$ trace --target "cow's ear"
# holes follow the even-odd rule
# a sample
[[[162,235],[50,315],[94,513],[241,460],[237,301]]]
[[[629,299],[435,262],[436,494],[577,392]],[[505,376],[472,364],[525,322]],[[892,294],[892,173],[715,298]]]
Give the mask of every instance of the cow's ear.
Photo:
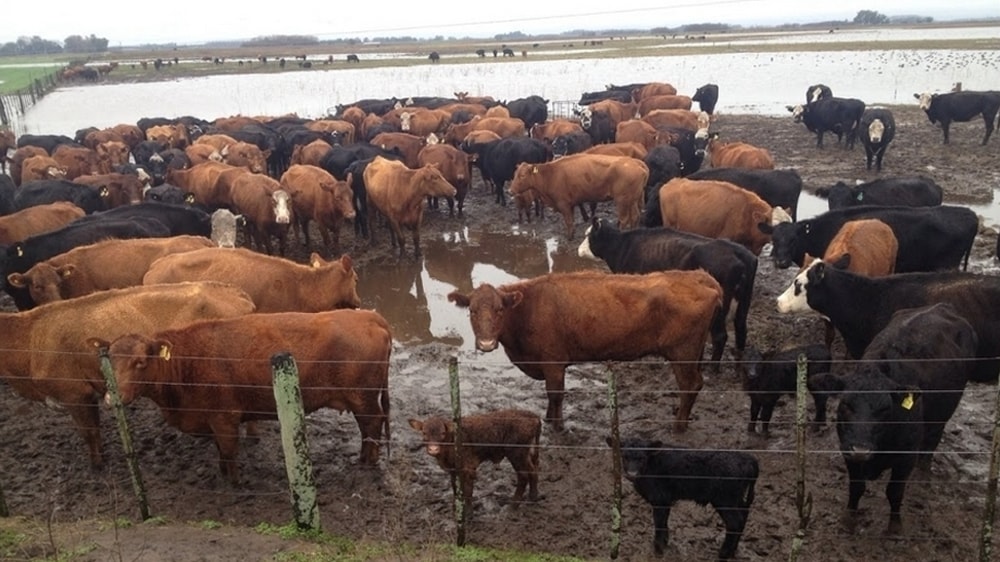
[[[851,256],[849,252],[846,252],[830,264],[833,267],[843,270],[847,270],[851,262]]]
[[[523,293],[519,291],[515,291],[508,293],[504,293],[503,298],[503,302],[506,307],[514,307],[518,305],[522,302],[523,298]]]
[[[787,105],[786,104],[786,108],[789,113],[794,112],[795,106]]]
[[[812,265],[808,270],[807,275],[808,282],[811,284],[818,284],[825,278],[826,263],[820,260]]]
[[[8,275],[7,280],[10,285],[17,288],[25,288],[27,285],[27,278],[20,273],[12,273]]]
[[[919,100],[920,98],[920,94],[918,93],[914,93],[913,96],[914,98]]]
[[[67,264],[59,267],[56,271],[59,277],[64,279],[73,275],[76,269],[76,266],[72,264]]]
[[[774,226],[767,222],[759,222],[757,226],[759,230],[763,233],[768,235],[772,235],[774,231]]]
[[[409,419],[408,422],[410,426],[418,432],[422,432],[423,428],[423,423],[421,420],[413,419]]]
[[[350,272],[353,268],[353,263],[352,258],[347,254],[343,254],[340,260],[341,265],[344,269],[344,270]]]
[[[105,350],[110,347],[111,343],[108,341],[100,338],[92,337],[86,340],[86,345],[94,349],[101,350]]]
[[[453,291],[447,295],[448,301],[455,303],[459,307],[464,308],[468,308],[470,305],[470,298],[466,295],[458,291]]]

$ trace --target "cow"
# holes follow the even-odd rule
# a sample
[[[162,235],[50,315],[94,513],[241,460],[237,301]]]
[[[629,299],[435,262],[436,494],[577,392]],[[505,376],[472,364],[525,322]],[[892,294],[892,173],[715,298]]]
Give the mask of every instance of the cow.
[[[145,183],[138,175],[118,173],[106,173],[93,175],[82,175],[71,180],[75,183],[88,186],[96,190],[102,197],[106,209],[135,204],[141,202],[143,198],[143,190]]]
[[[604,90],[584,92],[577,103],[578,105],[585,106],[601,101],[609,99],[625,103],[633,103],[633,99],[630,90],[615,88],[607,88]]]
[[[232,166],[243,167],[256,174],[263,174],[267,172],[268,168],[267,160],[270,155],[269,151],[262,150],[257,146],[253,144],[241,141],[234,144],[226,146],[219,151],[223,162]]]
[[[59,201],[51,203],[36,205],[0,217],[0,246],[6,246],[33,236],[60,228],[76,219],[85,215],[84,211],[73,203],[66,201]]]
[[[245,248],[223,248],[215,247],[169,255],[154,261],[143,277],[143,284],[150,284],[209,280],[229,283],[239,286],[252,297],[260,312],[317,312],[340,308],[358,308],[362,305],[357,292],[357,275],[350,257],[345,254],[338,260],[327,261],[313,251],[308,265],[300,264],[284,258],[264,255]]]
[[[593,146],[591,136],[582,130],[577,132],[560,135],[554,138],[551,143],[553,156],[555,158],[577,153],[584,152]]]
[[[148,188],[144,191],[143,198],[144,201],[156,202],[179,205],[189,205],[193,203],[193,196],[179,187],[168,184],[162,184]]]
[[[529,137],[551,143],[557,137],[563,135],[585,131],[579,122],[563,118],[559,118],[543,123],[539,123],[532,126],[529,131]]]
[[[9,169],[9,174],[15,187],[19,187],[24,183],[23,179],[24,163],[27,159],[36,156],[43,156],[48,157],[48,153],[42,148],[30,145],[23,147],[17,148],[9,159],[10,164]],[[56,173],[59,173],[57,168]]]
[[[692,106],[692,98],[682,95],[655,95],[644,98],[638,104],[638,116],[643,116],[654,110],[663,109],[677,109],[690,110]]]
[[[418,166],[424,166],[431,164],[436,165],[441,174],[456,190],[455,198],[448,198],[449,217],[454,216],[457,202],[458,217],[463,216],[464,202],[472,182],[471,171],[468,154],[449,144],[428,144],[418,154]],[[430,199],[432,208],[437,208],[437,198]]]
[[[581,110],[574,109],[574,113],[579,117],[581,126],[591,138],[593,145],[615,142],[615,134],[617,123],[612,118],[608,111],[595,109],[586,107]]]
[[[33,206],[63,201],[72,203],[89,214],[107,209],[106,202],[101,196],[99,192],[87,186],[61,179],[54,180],[40,180],[23,183],[14,195],[13,204],[15,210],[23,210]]]
[[[703,131],[694,131],[690,129],[679,127],[663,127],[656,130],[654,140],[656,145],[668,145],[677,149],[680,160],[680,175],[686,177],[700,170],[705,157],[705,152],[698,147],[702,145],[702,140],[698,135]]]
[[[650,196],[662,185],[672,179],[683,175],[684,164],[679,150],[671,144],[660,144],[649,149],[643,160],[650,171],[643,203],[648,203]]]
[[[504,104],[510,113],[511,117],[519,119],[524,122],[525,128],[529,131],[535,124],[547,122],[548,118],[548,105],[549,101],[537,95],[531,95],[527,97],[512,100]]]
[[[0,216],[5,216],[15,212],[14,200],[17,189],[14,184],[12,178],[4,173],[0,172]]]
[[[107,174],[114,172],[117,167],[129,163],[130,149],[123,141],[107,141],[99,144],[94,148],[97,158],[96,173]]]
[[[816,84],[808,87],[806,91],[806,102],[807,104],[816,102],[823,99],[828,99],[833,97],[832,89],[828,86],[823,84]]]
[[[98,400],[106,391],[97,356],[86,344],[87,338],[96,334],[106,338],[114,338],[130,330],[151,330],[182,325],[200,318],[214,318],[245,315],[254,311],[254,304],[244,292],[230,285],[215,283],[186,283],[110,290],[17,313],[0,313],[0,329],[5,335],[5,349],[0,366],[0,378],[25,399],[59,405],[68,413],[87,446],[91,465],[96,468],[103,466]]]
[[[655,440],[627,436],[619,444],[623,476],[633,484],[635,490],[652,508],[654,534],[653,549],[657,556],[663,555],[669,540],[668,523],[672,506],[679,500],[689,500],[702,505],[711,505],[722,519],[726,530],[724,540],[718,552],[718,558],[724,560],[732,559],[735,555],[755,497],[754,489],[759,473],[758,462],[754,456],[741,451],[696,450]],[[606,437],[607,444],[614,449],[614,441]]]
[[[722,307],[722,289],[710,275],[703,271],[671,271],[634,275],[582,271],[570,273],[553,273],[497,287],[485,282],[468,294],[453,290],[446,298],[461,308],[468,308],[477,350],[489,353],[502,344],[510,361],[533,380],[544,380],[548,402],[545,419],[559,432],[563,429],[562,407],[565,391],[565,369],[572,364],[593,361],[629,361],[656,354],[670,361],[681,395],[675,422],[676,430],[685,430],[702,381],[699,364],[713,319]],[[594,331],[594,322],[600,321],[601,329]]]
[[[447,127],[451,119],[451,115],[448,111],[440,109],[412,109],[400,113],[401,125],[401,131],[418,136],[425,137],[432,133],[443,134]]]
[[[197,142],[184,149],[184,152],[190,162],[191,165],[196,165],[208,161],[223,162],[223,158],[219,150],[210,144]]]
[[[267,254],[273,254],[272,236],[278,238],[278,253],[284,257],[286,250],[287,232],[295,217],[289,192],[284,189],[279,181],[262,174],[244,173],[236,178],[230,191],[230,198],[233,210],[242,215],[246,221],[246,228],[250,244],[265,250]]]
[[[71,180],[80,176],[99,173],[97,152],[83,146],[59,145],[52,154],[52,158],[57,162],[59,167],[65,169],[65,178]]]
[[[469,122],[450,125],[445,133],[444,142],[457,145],[468,136],[471,132],[479,130],[490,130],[502,138],[520,138],[526,136],[526,127],[520,119],[511,117],[507,118],[497,117],[474,117]]]
[[[790,217],[783,209],[772,207],[757,195],[727,182],[712,180],[691,180],[683,178],[674,178],[659,188],[658,199],[662,225],[712,238],[725,238],[742,245],[758,256],[763,248],[771,239],[765,230],[772,228],[773,223],[790,222]],[[656,203],[654,199],[647,205],[647,209]],[[651,221],[647,216],[646,226],[652,226]]]
[[[714,115],[714,111],[718,100],[718,85],[710,83],[698,88],[691,99],[699,103],[699,109],[704,112],[710,115]]]
[[[494,190],[496,202],[505,206],[504,187],[507,182],[513,179],[517,167],[523,163],[542,163],[551,160],[551,150],[545,143],[536,139],[526,138],[510,138],[482,143],[471,143],[463,142],[460,148],[468,154],[472,155],[481,172],[484,182]]]
[[[847,507],[851,516],[855,515],[868,480],[876,480],[886,469],[891,471],[886,490],[890,512],[887,534],[899,534],[902,529],[901,508],[906,482],[915,466],[922,463],[929,468],[931,454],[937,448],[948,421],[957,408],[972,370],[977,344],[977,332],[956,309],[943,303],[897,310],[872,342],[857,369],[841,377],[828,376],[829,387],[840,394],[836,423],[840,449],[847,468],[849,481]]]
[[[346,56],[346,62],[349,63],[360,63],[360,60],[357,54],[349,54],[347,55]]]
[[[385,150],[395,150],[402,155],[402,159],[406,166],[412,169],[420,167],[417,160],[418,155],[420,151],[426,144],[426,139],[424,137],[402,132],[395,132],[391,133],[380,133],[371,139],[371,144]]]
[[[616,142],[636,142],[650,149],[657,144],[657,129],[652,125],[644,121],[636,119],[632,119],[623,121],[616,126],[614,138]]]
[[[5,127],[0,128],[0,175],[7,173],[8,168],[7,163],[8,161],[9,151],[16,150],[16,137],[13,131]]]
[[[426,197],[456,197],[457,190],[447,181],[435,165],[431,164],[414,170],[408,168],[402,162],[376,157],[365,169],[363,175],[367,193],[368,224],[372,242],[374,242],[374,230],[376,213],[380,213],[387,219],[391,232],[391,241],[394,248],[398,244],[400,258],[404,255],[404,240],[402,236],[402,228],[411,229],[415,256],[421,256],[420,241],[420,226],[422,222],[424,206],[423,202]]]
[[[813,398],[815,408],[814,427],[819,428],[826,424],[826,404],[829,396],[822,388],[814,383],[815,377],[830,372],[832,359],[828,346],[821,344],[811,344],[787,348],[782,350],[772,350],[762,353],[752,346],[748,348],[737,367],[743,381],[743,388],[748,395],[750,402],[750,420],[747,427],[748,433],[752,434],[756,432],[758,419],[760,420],[761,434],[765,436],[770,435],[769,428],[774,409],[783,395],[788,394],[795,395],[797,387],[797,361],[800,356],[805,356],[807,363],[807,387]]]
[[[195,165],[188,169],[169,168],[165,176],[165,181],[170,184],[175,185],[191,193],[194,202],[204,207],[212,210],[224,207],[229,207],[232,203],[228,185],[221,185],[218,181],[219,177],[223,172],[241,169],[219,162],[210,161]]]
[[[775,168],[775,161],[770,152],[766,149],[742,142],[732,142],[724,143],[719,140],[719,133],[715,132],[708,135],[705,151],[713,168],[736,168],[769,170]]]
[[[636,229],[623,232],[599,218],[593,218],[578,249],[579,257],[603,260],[612,273],[648,273],[658,271],[703,269],[718,282],[722,290],[722,307],[718,316],[713,320],[711,328],[712,350],[711,357],[717,371],[728,338],[726,323],[732,302],[737,301],[733,320],[737,355],[741,355],[746,345],[747,324],[758,261],[756,256],[744,247],[728,240],[719,240],[664,227]]]
[[[422,442],[427,452],[450,477],[452,490],[457,497],[460,491],[464,506],[463,515],[467,519],[471,512],[476,473],[479,465],[488,461],[498,464],[505,459],[509,461],[518,478],[512,502],[522,502],[526,488],[530,502],[539,500],[538,487],[540,437],[543,423],[538,415],[522,409],[502,409],[461,417],[458,424],[461,434],[460,450],[456,448],[455,439],[456,427],[453,421],[440,416],[431,416],[423,420],[409,418],[409,425],[422,436]]]
[[[292,164],[281,177],[280,186],[291,196],[294,213],[296,236],[300,230],[304,235],[305,246],[309,248],[309,221],[315,221],[322,237],[324,248],[330,248],[335,253],[340,253],[340,228],[344,220],[354,220],[356,215],[352,200],[352,192],[348,181],[340,181],[321,168],[315,166]]]
[[[804,105],[786,106],[796,123],[800,122],[804,124],[807,130],[817,135],[817,147],[822,149],[824,133],[828,131],[837,135],[838,144],[843,143],[845,149],[853,149],[858,126],[865,109],[865,103],[859,99],[831,97],[822,99]]]
[[[132,205],[118,207],[102,212],[94,213],[76,221],[76,223],[91,222],[110,220],[154,220],[162,224],[167,230],[169,236],[190,235],[209,237],[211,233],[210,215],[196,207],[176,205],[148,201]]]
[[[98,291],[142,285],[143,277],[153,261],[166,255],[215,246],[210,239],[192,234],[160,238],[111,239],[77,247],[36,264],[24,273],[10,273],[7,281],[14,287],[28,290],[32,299],[37,305],[84,296]]]
[[[599,154],[617,156],[627,156],[644,160],[650,152],[643,145],[633,142],[609,142],[602,144],[597,144],[583,150],[583,152],[591,154]]]
[[[1000,109],[1000,92],[994,91],[979,92],[973,91],[961,91],[942,94],[915,93],[914,97],[919,101],[920,108],[924,110],[931,123],[940,123],[943,133],[943,143],[948,145],[950,126],[952,122],[969,122],[978,115],[982,116],[985,126],[985,134],[981,144],[986,145],[994,129],[994,122]]]
[[[337,310],[312,313],[295,312],[250,314],[240,318],[205,320],[170,329],[138,331],[129,324],[126,334],[113,337],[90,338],[86,343],[108,351],[124,404],[145,396],[158,405],[167,423],[187,433],[213,436],[219,453],[220,472],[234,485],[239,484],[238,455],[240,423],[277,418],[271,368],[274,354],[290,353],[296,361],[302,405],[307,413],[326,407],[353,414],[361,433],[361,464],[374,466],[378,463],[380,443],[390,441],[388,374],[392,340],[391,329],[383,317],[371,310]],[[195,377],[199,385],[179,384]]]
[[[46,153],[50,155],[61,145],[81,146],[75,140],[65,135],[49,134],[36,135],[26,133],[17,137],[17,148],[22,148],[26,146],[34,146],[43,149]]]
[[[635,102],[640,102],[646,98],[657,95],[676,95],[677,91],[675,87],[669,83],[659,82],[650,82],[632,87],[632,95]]]
[[[429,54],[428,58],[431,63],[438,63],[440,60],[440,55],[437,51],[433,51]]]
[[[924,176],[882,178],[852,186],[839,182],[828,188],[819,188],[815,191],[816,195],[827,198],[830,210],[863,205],[920,207],[940,206],[943,201],[943,189],[932,179]]]
[[[975,212],[965,207],[957,206],[915,207],[888,207],[864,205],[828,211],[816,217],[788,224],[780,224],[768,229],[773,241],[772,254],[775,265],[782,270],[794,264],[803,267],[805,253],[815,256],[823,256],[831,241],[846,221],[870,218],[878,219],[891,227],[898,244],[895,272],[899,273],[967,267],[969,255],[979,228],[979,219]]]
[[[688,129],[692,131],[697,131],[705,126],[707,114],[703,116],[698,112],[682,109],[655,109],[640,117],[640,120],[649,124],[658,129],[666,127],[676,127]]]
[[[874,161],[877,172],[881,172],[883,157],[888,146],[894,138],[896,125],[892,112],[888,109],[882,108],[868,108],[863,114],[859,123],[857,134],[866,154],[866,169],[871,170]]]
[[[641,161],[633,158],[584,154],[575,154],[542,164],[523,163],[518,166],[510,186],[512,196],[532,190],[545,205],[555,209],[563,215],[568,240],[574,240],[574,207],[583,203],[614,201],[619,223],[626,229],[637,226],[642,206],[644,189],[649,176],[649,168]]]
[[[19,183],[15,182],[18,186],[35,181],[51,179],[63,179],[67,177],[67,169],[50,156],[44,155],[37,155],[33,156],[29,156],[22,161],[20,167]]]
[[[322,159],[332,147],[330,143],[322,139],[316,139],[305,145],[297,145],[293,148],[290,159],[290,165],[300,164],[320,166]]]
[[[913,308],[938,303],[948,303],[970,323],[979,338],[975,356],[981,359],[975,363],[968,379],[977,382],[996,382],[1000,369],[1000,312],[993,304],[1000,295],[1000,278],[964,272],[922,272],[899,274],[877,278],[870,278],[833,267],[821,260],[816,260],[796,277],[786,291],[777,298],[778,311],[784,313],[813,310],[827,317],[842,335],[849,355],[854,358],[861,358],[869,344],[888,323],[894,313],[904,308]]]
[[[803,182],[798,172],[794,169],[759,170],[732,168],[712,168],[700,170],[686,176],[690,180],[717,180],[729,182],[749,191],[754,192],[772,207],[781,207],[789,213],[793,222],[797,220],[797,208],[802,189]]]

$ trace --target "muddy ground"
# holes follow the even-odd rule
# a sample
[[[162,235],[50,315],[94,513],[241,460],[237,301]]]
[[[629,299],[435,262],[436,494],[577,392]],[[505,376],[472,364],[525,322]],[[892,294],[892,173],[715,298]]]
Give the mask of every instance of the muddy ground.
[[[362,541],[386,541],[395,559],[421,558],[403,546],[455,541],[448,477],[421,451],[405,420],[448,411],[447,359],[459,354],[464,412],[515,406],[545,412],[544,386],[511,367],[502,351],[479,356],[442,343],[395,348],[390,375],[392,451],[376,471],[356,466],[360,440],[352,418],[323,411],[310,416],[309,435],[324,531]],[[77,559],[180,560],[230,560],[271,559],[278,551],[310,549],[250,530],[261,522],[280,526],[292,520],[276,422],[264,424],[262,442],[242,446],[242,487],[231,489],[219,476],[212,442],[168,428],[150,403],[138,403],[130,411],[151,510],[171,524],[156,526],[141,525],[117,531],[91,524],[58,530],[54,536],[9,552],[14,559],[53,555],[52,544],[65,552],[81,545],[94,549]],[[883,536],[889,513],[882,479],[868,488],[853,532],[843,523],[847,491],[846,476],[833,427],[808,437],[806,489],[812,497],[812,514],[802,549],[804,560],[971,560],[978,556],[996,386],[971,384],[947,430],[930,470],[913,474],[903,506],[904,533],[899,536]],[[570,369],[565,434],[543,430],[541,502],[513,509],[503,501],[512,496],[514,479],[508,464],[482,466],[478,474],[474,519],[468,530],[469,544],[595,559],[608,558],[610,540],[611,456],[603,441],[609,430],[605,365],[584,365]],[[769,439],[747,435],[748,403],[730,362],[717,375],[708,373],[689,432],[675,436],[667,429],[676,403],[674,382],[663,362],[652,360],[614,367],[619,376],[622,430],[699,447],[748,450],[759,458],[761,469],[756,498],[737,557],[743,560],[787,560],[799,522],[795,501],[796,466],[792,400],[778,409]],[[111,416],[103,416],[108,469],[92,474],[68,416],[0,390],[0,482],[11,512],[41,530],[49,519],[59,525],[124,518],[138,521],[138,511]],[[952,145],[942,146],[940,133],[915,106],[894,108],[899,132],[885,159],[883,176],[926,174],[945,187],[947,204],[989,203],[1000,182],[999,138],[982,148],[982,122],[952,126]],[[875,178],[864,170],[863,150],[844,151],[828,136],[826,149],[816,149],[813,135],[787,118],[720,114],[715,126],[725,137],[770,148],[780,167],[796,167],[809,191],[836,181]],[[814,316],[778,316],[773,301],[794,275],[761,258],[749,325],[751,343],[763,349],[822,341],[822,323]],[[713,558],[723,537],[720,521],[711,509],[682,503],[672,511],[669,560],[704,560]],[[461,220],[436,211],[428,214],[423,230],[425,240],[454,230],[457,220],[474,229],[507,232],[517,220],[513,208],[496,206],[477,180]],[[649,507],[626,484],[621,559],[642,560],[652,557]],[[383,235],[374,249],[346,237],[363,279],[366,264],[395,260]],[[984,227],[974,249],[975,269],[995,274],[996,231]],[[539,231],[563,237],[562,221],[550,211]],[[222,530],[205,530],[204,520],[225,524]],[[612,218],[611,203],[605,203],[598,212]],[[559,246],[561,253],[575,251],[576,243]],[[834,357],[845,357],[838,339]]]

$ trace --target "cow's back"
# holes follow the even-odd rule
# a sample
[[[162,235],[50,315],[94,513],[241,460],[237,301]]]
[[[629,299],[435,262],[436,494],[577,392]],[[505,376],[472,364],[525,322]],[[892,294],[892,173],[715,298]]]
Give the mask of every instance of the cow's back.
[[[659,192],[660,207],[664,226],[713,238],[726,238],[745,246],[757,256],[769,239],[758,228],[759,223],[770,221],[771,207],[757,195],[728,182],[713,180],[689,180],[682,178],[675,178],[663,185]]]

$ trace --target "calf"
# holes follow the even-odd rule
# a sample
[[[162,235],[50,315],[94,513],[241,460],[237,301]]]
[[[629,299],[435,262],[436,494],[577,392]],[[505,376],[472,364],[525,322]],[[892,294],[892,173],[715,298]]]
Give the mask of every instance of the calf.
[[[899,533],[902,527],[900,511],[908,475],[918,462],[928,463],[942,436],[947,422],[957,408],[972,368],[977,345],[977,334],[971,325],[950,304],[939,304],[897,311],[865,352],[862,365],[854,372],[842,377],[826,376],[825,383],[841,394],[837,414],[837,431],[849,478],[848,508],[853,515],[866,488],[866,480],[875,480],[886,470],[892,470],[885,492],[890,505],[888,533]]]
[[[507,458],[517,474],[517,482],[513,502],[521,502],[527,487],[529,501],[538,501],[539,445],[542,423],[539,416],[529,411],[518,409],[505,409],[461,417],[459,424],[462,440],[460,451],[455,445],[455,425],[453,421],[439,416],[432,416],[424,420],[409,419],[410,426],[421,434],[428,454],[437,460],[439,466],[449,474],[453,493],[457,496],[460,489],[464,507],[464,516],[468,517],[471,511],[475,479],[478,466],[487,460],[496,464]]]
[[[758,461],[751,454],[735,451],[696,450],[645,438],[623,438],[620,445],[623,477],[632,482],[637,493],[652,507],[654,534],[653,547],[656,555],[662,555],[668,544],[668,522],[672,506],[679,500],[690,500],[702,505],[711,505],[722,519],[726,529],[725,537],[717,558],[727,560],[734,557],[749,515],[749,510],[754,500],[754,489],[759,473]],[[607,437],[606,442],[613,448],[613,441]]]
[[[817,147],[822,148],[823,134],[828,131],[832,132],[837,135],[838,144],[846,140],[844,147],[852,150],[856,137],[856,131],[865,109],[865,103],[861,100],[850,98],[839,98],[831,97],[812,102],[805,105],[787,106],[795,121],[803,123],[809,131],[817,134]]]
[[[871,170],[874,159],[877,172],[881,171],[883,157],[888,146],[894,137],[896,125],[892,112],[884,108],[872,108],[865,111],[860,121],[857,134],[866,152],[866,169]]]
[[[827,346],[820,344],[812,344],[779,351],[774,350],[761,353],[754,347],[748,348],[739,367],[742,372],[743,386],[750,399],[750,421],[748,425],[748,433],[756,433],[758,418],[761,423],[761,433],[765,436],[769,435],[769,427],[774,409],[782,395],[787,394],[795,395],[797,387],[797,360],[800,355],[805,355],[807,362],[807,385],[815,404],[815,426],[820,427],[826,423],[826,410],[827,394],[813,384],[814,377],[822,373],[830,372],[832,358]]]
[[[297,237],[300,230],[304,235],[305,246],[309,249],[309,221],[315,221],[322,237],[324,248],[329,248],[335,253],[340,253],[340,230],[344,220],[354,220],[356,215],[352,199],[352,191],[347,181],[338,180],[326,171],[316,166],[301,164],[293,164],[283,174],[280,181],[281,187],[291,195],[295,219],[295,230]]]
[[[961,91],[942,94],[921,93],[913,95],[919,102],[920,108],[924,110],[931,123],[940,123],[943,133],[943,144],[949,144],[949,131],[951,122],[969,122],[978,115],[982,116],[985,126],[985,134],[981,144],[986,145],[994,129],[994,122],[1000,108],[1000,92],[994,91],[979,92],[971,91]]]

